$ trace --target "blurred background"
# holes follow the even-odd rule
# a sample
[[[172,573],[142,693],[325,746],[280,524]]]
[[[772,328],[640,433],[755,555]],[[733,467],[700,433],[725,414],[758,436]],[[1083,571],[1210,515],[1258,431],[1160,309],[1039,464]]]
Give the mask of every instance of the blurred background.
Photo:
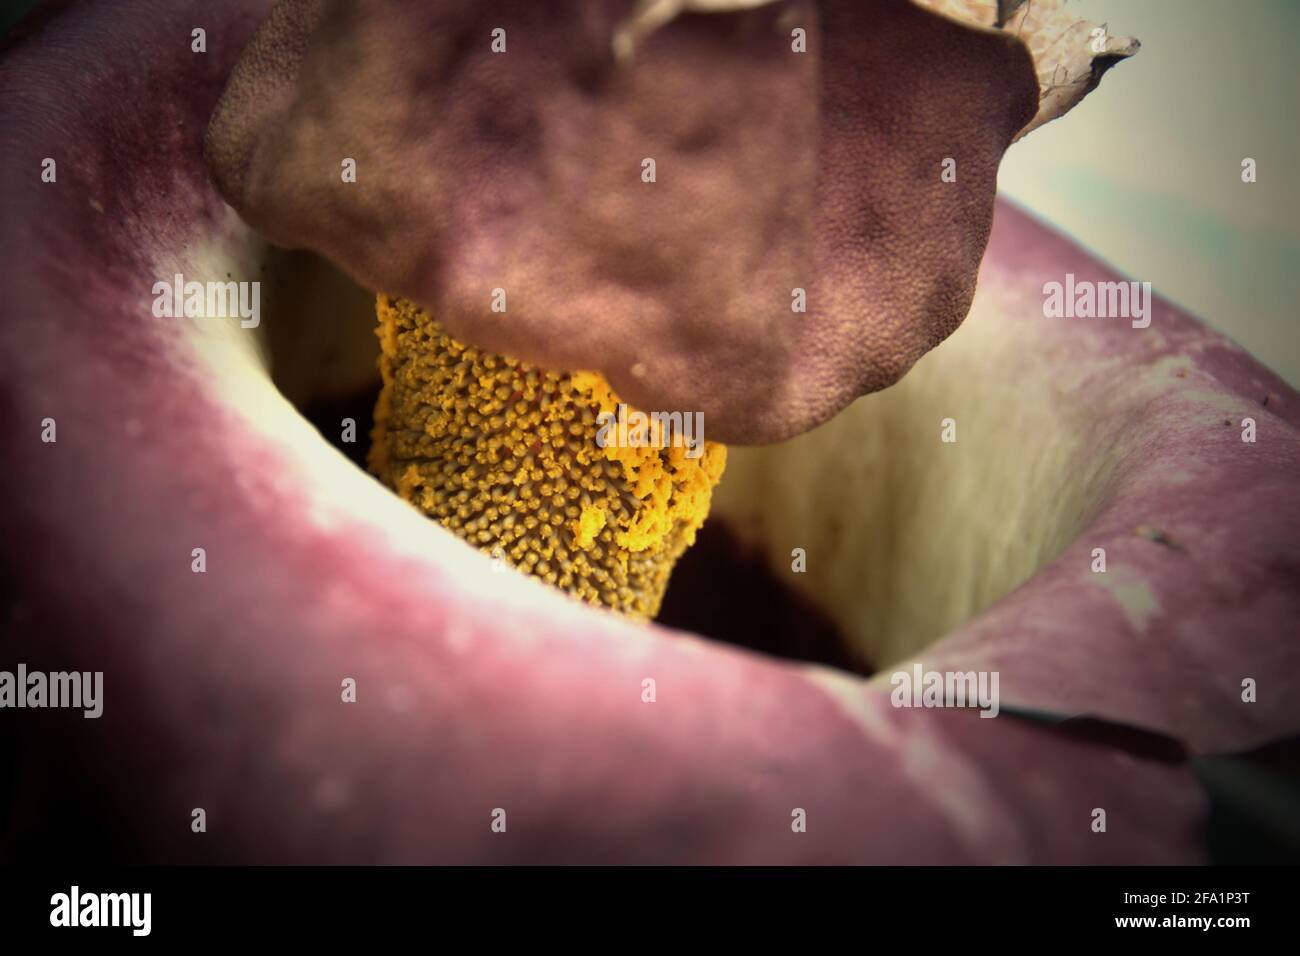
[[[1294,178],[1300,174],[1300,68],[1295,60],[1300,43],[1300,0],[1076,0],[1070,5],[1081,17],[1108,25],[1109,34],[1139,38],[1143,49],[1105,74],[1099,87],[1068,115],[1037,130],[1008,150],[998,178],[1001,192],[1056,225],[1121,271],[1153,284],[1155,290],[1227,334],[1294,385],[1300,385],[1300,194]],[[1241,161],[1247,156],[1257,161],[1257,183],[1241,182]]]

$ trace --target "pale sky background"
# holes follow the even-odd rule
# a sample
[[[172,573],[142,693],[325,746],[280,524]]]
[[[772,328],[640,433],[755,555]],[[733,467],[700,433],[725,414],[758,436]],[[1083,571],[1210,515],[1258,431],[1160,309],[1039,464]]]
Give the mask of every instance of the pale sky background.
[[[1064,230],[1105,260],[1226,333],[1295,385],[1300,385],[1300,153],[1300,0],[1076,0],[1070,5],[1084,18],[1107,25],[1110,34],[1139,38],[1143,49],[1105,74],[1098,89],[1063,118],[1037,130],[1007,151],[999,177],[1000,191]],[[1243,157],[1257,160],[1257,183],[1241,182]]]

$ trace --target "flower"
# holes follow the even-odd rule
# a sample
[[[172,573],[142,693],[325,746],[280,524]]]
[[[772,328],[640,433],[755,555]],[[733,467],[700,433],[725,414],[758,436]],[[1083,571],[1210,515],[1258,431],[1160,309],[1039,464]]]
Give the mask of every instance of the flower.
[[[1115,280],[1109,269],[1020,210],[1000,203],[967,326],[893,388],[787,445],[731,452],[710,523],[727,519],[788,559],[781,509],[817,517],[817,540],[854,558],[820,565],[817,545],[800,586],[838,616],[885,624],[884,664],[921,658],[928,669],[998,669],[1001,715],[890,707],[888,681],[777,660],[578,604],[521,576],[492,574],[490,560],[411,508],[333,449],[284,396],[288,358],[332,352],[306,335],[287,338],[274,379],[263,349],[302,299],[268,294],[262,330],[152,316],[147,293],[159,276],[269,281],[294,270],[222,204],[199,157],[204,124],[268,3],[78,4],[5,53],[0,68],[3,179],[0,434],[6,451],[0,543],[7,579],[6,646],[17,660],[104,671],[104,708],[92,731],[15,715],[18,788],[5,854],[19,857],[81,820],[81,855],[162,862],[1192,862],[1204,859],[1207,800],[1187,757],[1247,751],[1297,733],[1299,531],[1293,478],[1300,466],[1300,396],[1241,349],[1163,300],[1142,335],[1118,323],[1045,321],[1040,307],[1044,274]],[[945,460],[900,422],[937,428],[938,411],[955,408],[961,431]],[[345,315],[329,295],[309,302],[307,331],[345,333]],[[207,55],[172,41],[205,20]],[[1025,718],[1030,711],[1092,718],[1078,728]],[[195,807],[207,808],[216,840],[186,829]],[[1107,549],[1110,578],[1088,570],[1093,547]],[[60,159],[57,186],[37,176],[45,156]],[[914,635],[932,644],[907,643],[909,618],[941,631]],[[1096,807],[1109,811],[1109,834],[1088,827]],[[1244,417],[1259,424],[1255,445],[1239,441]],[[1242,700],[1242,679],[1260,682],[1257,702]],[[43,419],[57,422],[57,442],[40,441]],[[342,680],[355,681],[357,703],[339,700]],[[806,810],[807,832],[791,832],[793,809]],[[872,442],[886,453],[865,465],[860,448]],[[206,549],[206,571],[194,572],[192,549]],[[496,808],[509,817],[504,834],[490,828]],[[895,595],[887,608],[854,593]]]

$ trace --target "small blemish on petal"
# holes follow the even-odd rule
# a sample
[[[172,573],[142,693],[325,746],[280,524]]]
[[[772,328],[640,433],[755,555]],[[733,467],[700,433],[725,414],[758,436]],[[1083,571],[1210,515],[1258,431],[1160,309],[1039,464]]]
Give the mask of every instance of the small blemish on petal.
[[[1163,530],[1155,526],[1143,524],[1136,527],[1133,532],[1142,538],[1175,550],[1185,552],[1186,548],[1179,542],[1174,539]]]

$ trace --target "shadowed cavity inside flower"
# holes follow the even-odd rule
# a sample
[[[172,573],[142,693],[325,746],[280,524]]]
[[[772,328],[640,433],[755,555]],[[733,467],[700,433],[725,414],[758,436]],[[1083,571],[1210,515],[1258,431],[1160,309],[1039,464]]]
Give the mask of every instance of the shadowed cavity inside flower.
[[[590,602],[645,619],[658,614],[673,565],[701,533],[702,545],[669,592],[662,620],[756,646],[860,669],[942,633],[1014,586],[1068,541],[1082,510],[1023,517],[1032,538],[985,567],[994,534],[952,557],[928,544],[950,534],[933,516],[969,522],[925,494],[941,452],[919,407],[936,412],[942,379],[929,374],[789,445],[739,454],[734,475],[719,489],[720,514],[700,531],[727,455],[719,441],[636,449],[596,441],[599,421],[625,403],[702,419],[712,440],[772,441],[812,429],[862,394],[894,383],[965,318],[988,233],[998,160],[1015,135],[1073,106],[1104,57],[1076,51],[1079,23],[1052,3],[1002,16],[989,4],[858,4],[827,0],[819,3],[491,4],[280,3],[243,54],[215,113],[205,146],[215,182],[242,217],[275,243],[323,253],[363,286],[380,290],[381,381],[369,467],[402,497],[477,548]],[[331,325],[298,303],[270,324],[273,373],[330,437],[341,401],[364,424],[377,386],[364,380],[375,352],[357,332],[362,292],[342,296],[349,314]],[[948,601],[933,601],[923,568],[959,577]],[[845,507],[843,482],[869,481]],[[273,254],[283,265],[313,259]],[[773,585],[756,595],[755,574]]]
[[[984,386],[976,404],[963,383],[1012,374],[1024,346],[1006,338],[997,313],[1008,305],[993,296],[977,306],[970,325],[921,363],[903,382],[798,439],[761,448],[719,448],[681,465],[700,469],[704,502],[677,531],[694,531],[708,506],[710,456],[725,452],[726,469],[693,549],[679,538],[637,571],[637,551],[624,550],[640,504],[619,468],[595,443],[593,383],[486,356],[451,340],[411,304],[382,299],[380,331],[392,337],[386,346],[375,337],[375,303],[369,294],[310,253],[268,250],[249,235],[242,263],[223,252],[210,265],[213,274],[262,275],[267,290],[261,349],[237,363],[225,349],[248,350],[258,334],[234,328],[202,351],[240,395],[251,396],[246,378],[265,361],[278,389],[357,467],[369,467],[416,507],[503,564],[492,586],[507,586],[519,568],[579,597],[669,625],[764,651],[864,672],[907,657],[953,629],[1033,575],[1075,539],[1103,501],[1114,459],[1096,457],[1087,442],[1088,415],[1060,401],[1057,375],[1027,374],[1014,386]],[[572,390],[561,408],[578,409],[555,446],[574,456],[562,471],[551,471],[562,459],[516,429],[549,397]],[[405,372],[382,349],[396,350],[402,336],[427,335],[427,347],[411,351]],[[619,553],[632,558],[633,579],[607,580],[596,568],[615,574]],[[263,412],[258,417],[278,440],[291,431]],[[607,508],[606,524],[583,526],[593,505]],[[465,399],[503,401],[506,413],[484,405],[470,413]],[[943,420],[956,416],[957,442],[942,441]],[[615,600],[602,601],[586,588],[612,585]],[[341,464],[318,469],[317,479],[329,482]],[[1043,438],[1029,445],[1017,439],[1028,431]],[[370,440],[377,399],[382,421]],[[413,428],[392,432],[393,416]],[[446,378],[467,375],[458,387]]]

